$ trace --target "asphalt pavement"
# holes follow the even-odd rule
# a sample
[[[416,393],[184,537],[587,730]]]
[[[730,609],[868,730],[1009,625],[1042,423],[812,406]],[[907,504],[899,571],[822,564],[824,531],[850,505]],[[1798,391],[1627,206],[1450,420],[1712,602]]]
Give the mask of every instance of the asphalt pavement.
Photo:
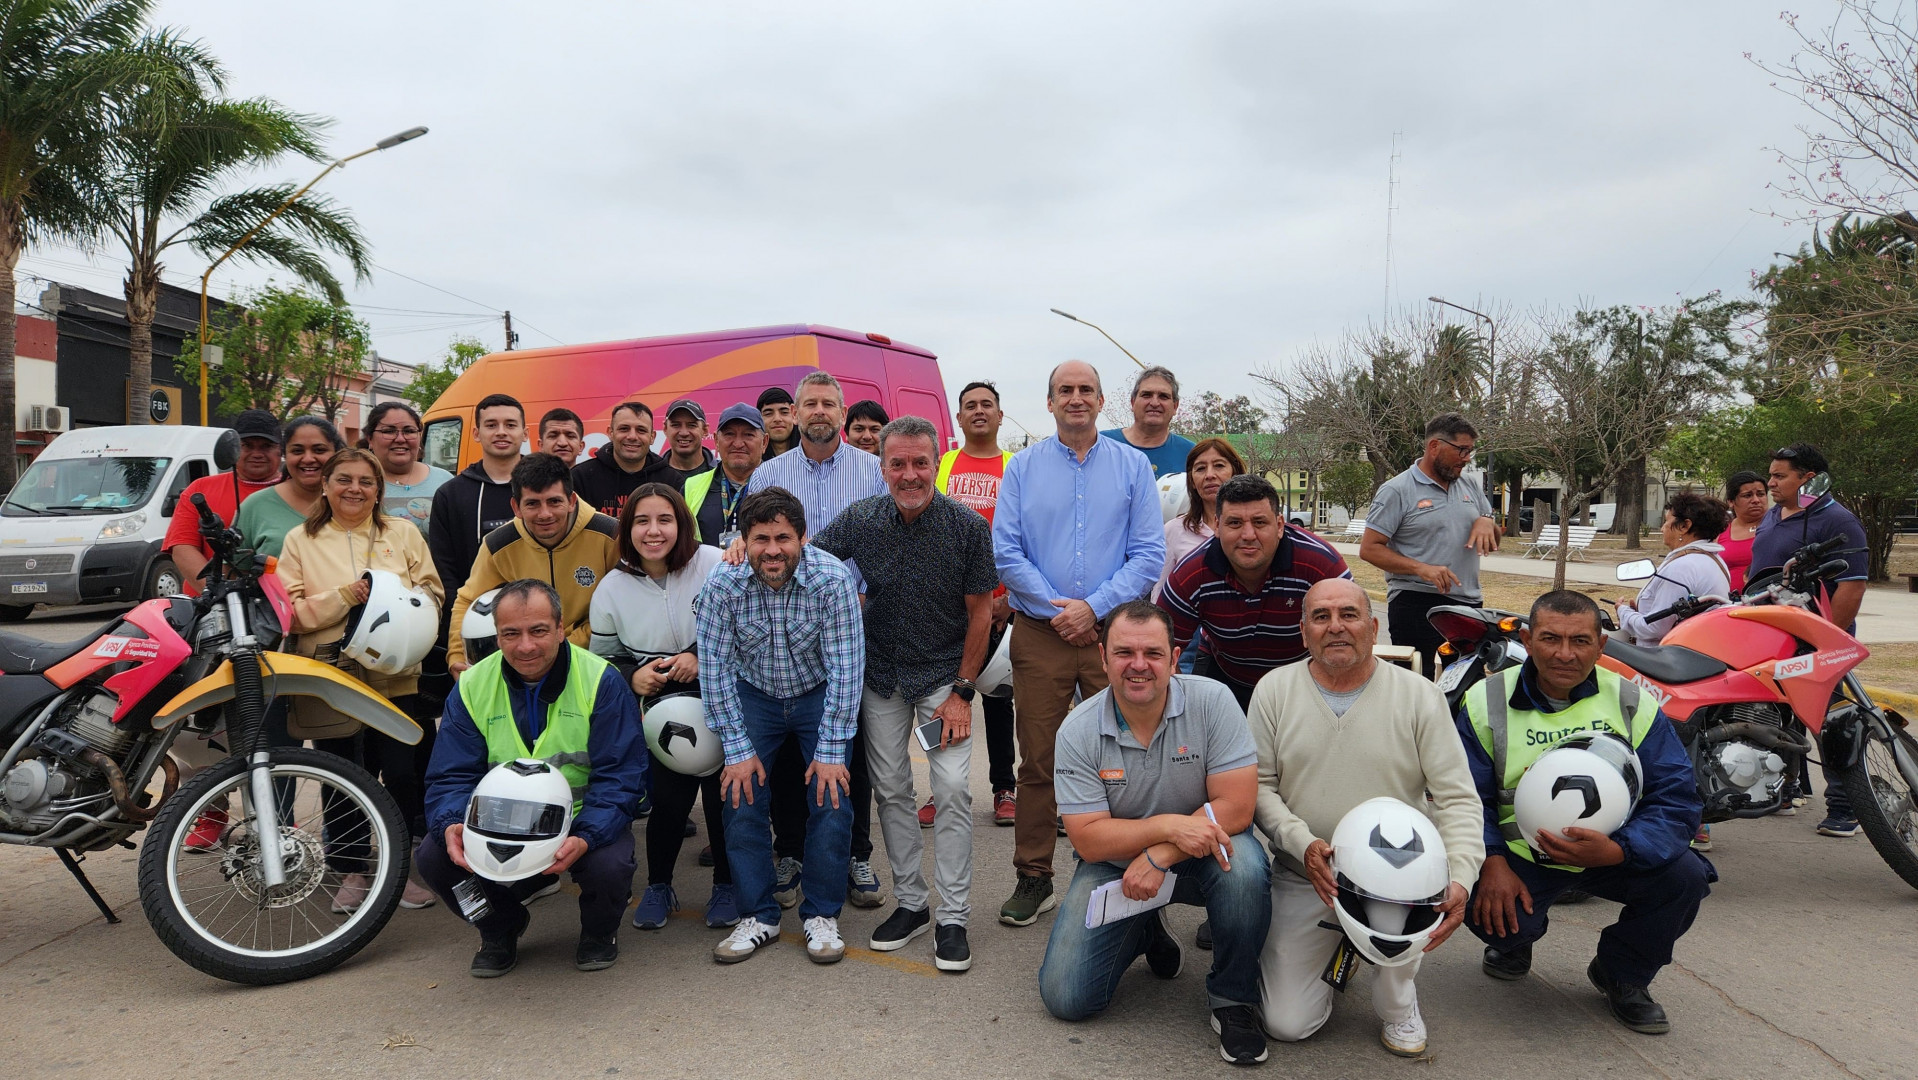
[[[231,986],[197,973],[162,948],[139,913],[132,850],[93,854],[85,867],[125,921],[107,926],[49,851],[0,848],[0,1047],[14,1074],[94,1076],[742,1077],[793,1075],[864,1078],[1226,1076],[1204,1005],[1206,955],[1188,947],[1200,912],[1174,907],[1169,920],[1188,948],[1184,974],[1163,982],[1135,963],[1108,1014],[1078,1025],[1051,1020],[1039,1003],[1035,980],[1053,914],[1024,930],[997,924],[996,908],[1013,887],[1011,830],[992,827],[982,747],[974,755],[973,970],[955,977],[932,968],[930,934],[898,953],[874,954],[861,946],[890,908],[845,911],[846,960],[829,968],[808,963],[790,911],[784,942],[736,967],[713,964],[709,949],[722,935],[699,922],[711,875],[694,864],[701,839],[688,840],[675,874],[684,912],[661,932],[622,931],[620,963],[604,973],[580,974],[570,966],[578,919],[568,893],[538,902],[517,970],[503,979],[478,981],[465,974],[477,935],[442,908],[400,912],[364,953],[332,974],[272,989]],[[1911,1077],[1918,1052],[1911,1002],[1918,987],[1918,893],[1890,873],[1864,840],[1817,837],[1818,800],[1797,816],[1720,825],[1713,860],[1723,876],[1654,992],[1671,1013],[1675,1031],[1664,1037],[1637,1036],[1615,1024],[1583,975],[1598,933],[1617,909],[1603,900],[1558,910],[1527,980],[1495,983],[1478,971],[1479,944],[1463,932],[1428,959],[1418,982],[1431,1041],[1427,1057],[1407,1062],[1384,1053],[1369,1005],[1369,973],[1360,974],[1325,1029],[1304,1044],[1274,1045],[1264,1075],[1344,1077]],[[33,619],[24,629],[52,639],[75,636],[116,609],[99,609],[77,617]],[[1061,840],[1057,865],[1068,872],[1072,855]]]

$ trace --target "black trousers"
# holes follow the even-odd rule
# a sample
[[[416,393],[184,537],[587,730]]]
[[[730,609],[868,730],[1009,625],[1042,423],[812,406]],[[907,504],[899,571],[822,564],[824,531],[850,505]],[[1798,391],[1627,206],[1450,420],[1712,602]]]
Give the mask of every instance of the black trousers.
[[[1447,605],[1479,607],[1480,603],[1442,594],[1403,590],[1390,594],[1388,602],[1388,629],[1392,644],[1417,648],[1422,660],[1422,670],[1427,678],[1437,679],[1436,650],[1445,640],[1430,624],[1425,615],[1433,608]]]
[[[989,764],[989,781],[994,794],[1014,791],[1016,787],[1015,771],[1016,741],[1013,699],[1009,697],[982,696],[982,706]]]
[[[634,845],[630,832],[622,832],[606,845],[588,850],[569,869],[573,880],[580,888],[579,906],[582,937],[611,938],[616,934],[631,895],[635,861]],[[421,877],[456,916],[461,910],[451,890],[471,874],[457,866],[445,850],[444,835],[436,834],[422,838],[415,863]],[[476,877],[487,897],[490,911],[475,924],[485,937],[512,933],[525,916],[520,901],[522,883],[503,884]]]
[[[706,826],[714,857],[713,880],[715,885],[732,884],[732,876],[727,858],[722,817],[719,774],[703,778],[685,775],[667,768],[654,756],[649,769],[653,810],[646,823],[646,844],[648,867],[648,884],[671,884],[675,867],[684,838],[684,827],[696,800],[702,801]]]
[[[769,783],[772,801],[771,813],[775,859],[791,858],[803,861],[810,791],[805,782],[805,762],[796,738],[788,738],[769,768]],[[849,745],[847,765],[850,773],[850,796],[852,811],[851,859],[869,862],[874,849],[871,834],[872,793],[866,759],[864,732],[860,727]]]
[[[431,717],[420,721],[424,736],[419,746],[409,746],[379,732],[364,728],[347,737],[314,740],[315,748],[358,764],[379,780],[398,805],[412,841],[417,841],[425,830],[423,759],[417,753],[421,746],[429,749],[436,727]],[[323,792],[322,805],[329,866],[341,873],[369,872],[370,831],[361,813],[342,800]],[[414,719],[420,703],[416,694],[391,699],[394,706]]]

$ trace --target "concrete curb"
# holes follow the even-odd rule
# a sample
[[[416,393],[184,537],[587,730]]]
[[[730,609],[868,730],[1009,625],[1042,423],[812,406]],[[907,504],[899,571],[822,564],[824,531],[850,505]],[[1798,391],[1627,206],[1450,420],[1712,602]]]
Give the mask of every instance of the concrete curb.
[[[1882,706],[1896,709],[1910,716],[1918,717],[1918,695],[1872,686],[1865,686],[1865,690],[1876,703]]]

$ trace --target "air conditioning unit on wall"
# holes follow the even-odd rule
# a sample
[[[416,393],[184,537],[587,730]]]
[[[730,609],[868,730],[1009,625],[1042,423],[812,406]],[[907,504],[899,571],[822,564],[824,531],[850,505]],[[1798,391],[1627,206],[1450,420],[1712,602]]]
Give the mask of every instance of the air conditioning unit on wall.
[[[26,428],[31,431],[56,433],[68,431],[70,418],[68,408],[50,405],[31,405],[29,409],[29,422]]]

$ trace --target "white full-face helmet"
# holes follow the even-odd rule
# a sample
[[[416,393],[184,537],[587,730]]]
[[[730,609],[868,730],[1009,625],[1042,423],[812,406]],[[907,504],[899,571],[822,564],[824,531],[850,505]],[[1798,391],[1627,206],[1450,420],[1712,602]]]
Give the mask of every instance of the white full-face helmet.
[[[1625,825],[1643,791],[1643,770],[1634,749],[1625,739],[1609,731],[1588,731],[1566,736],[1544,752],[1524,773],[1516,786],[1514,805],[1516,823],[1528,843],[1542,830],[1561,836],[1566,827],[1586,828],[1608,835]]]
[[[656,761],[675,772],[694,777],[706,777],[718,772],[725,762],[719,736],[706,725],[702,701],[696,694],[684,693],[662,697],[645,708],[642,723],[645,740]]]
[[[522,758],[500,764],[483,776],[469,801],[463,836],[464,852],[469,865],[478,876],[499,882],[511,882],[534,876],[550,866],[569,833],[574,799],[568,781],[559,768],[545,761]]]
[[[423,590],[408,588],[398,574],[383,570],[369,570],[360,575],[370,583],[368,600],[350,611],[340,654],[369,670],[392,676],[418,666],[431,649],[437,637],[438,609],[431,596]]]
[[[978,693],[994,697],[1010,697],[1012,693],[1012,666],[1010,651],[1011,630],[1009,625],[1000,635],[999,641],[991,656],[975,681]]]
[[[460,633],[464,643],[466,662],[471,666],[497,650],[497,633],[494,615],[500,589],[493,589],[481,595],[469,606],[462,619]]]
[[[1186,483],[1186,473],[1181,472],[1167,475],[1157,480],[1162,512],[1162,520],[1166,522],[1185,516],[1190,507],[1190,497]]]
[[[1422,813],[1397,799],[1379,796],[1357,805],[1340,820],[1332,839],[1332,863],[1338,888],[1334,909],[1344,933],[1361,954],[1379,966],[1400,966],[1418,959],[1443,917],[1435,906],[1443,901],[1450,885],[1446,851],[1437,827]]]

